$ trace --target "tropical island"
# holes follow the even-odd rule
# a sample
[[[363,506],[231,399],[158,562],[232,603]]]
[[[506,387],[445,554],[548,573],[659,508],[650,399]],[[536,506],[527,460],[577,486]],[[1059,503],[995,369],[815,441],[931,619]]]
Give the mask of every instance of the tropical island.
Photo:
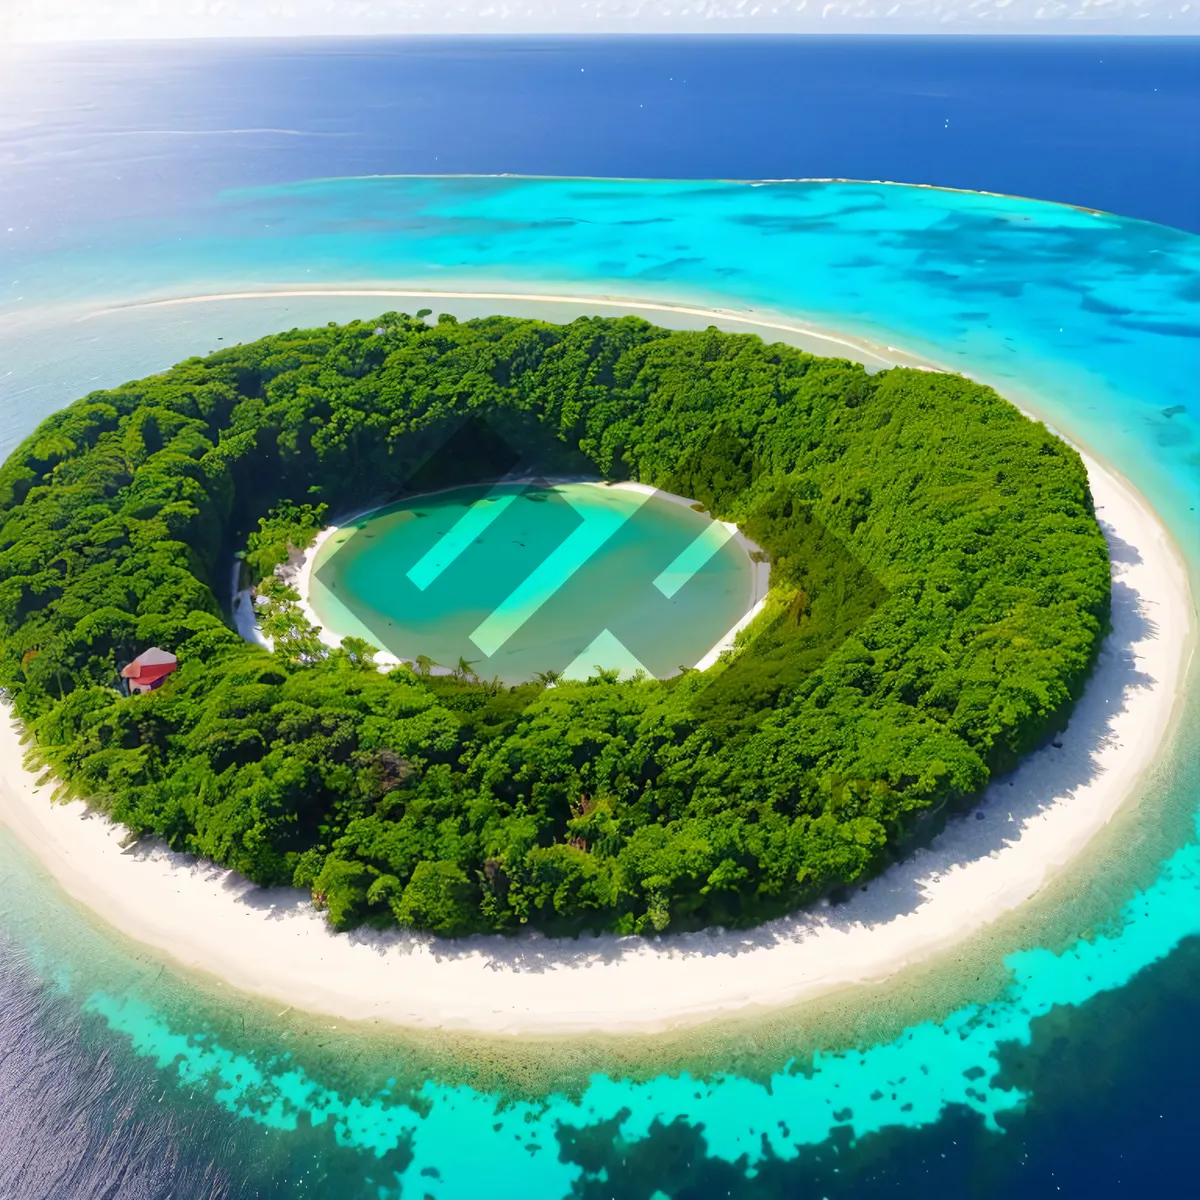
[[[309,889],[337,927],[388,923],[445,934],[519,930],[644,932],[755,923],[870,877],[1065,725],[1098,652],[1110,613],[1109,561],[1079,454],[987,388],[953,375],[898,369],[877,374],[744,335],[669,332],[632,318],[553,324],[499,317],[459,324],[388,313],[374,321],[278,334],[79,401],[46,421],[0,469],[0,679],[35,740],[35,755],[69,791],[128,827],[267,883]],[[299,609],[300,595],[276,574],[337,514],[507,475],[517,463],[554,475],[634,481],[689,499],[743,531],[771,560],[771,595],[735,648],[710,668],[661,679],[499,682],[462,670],[442,676],[401,665],[382,672],[364,638],[328,648]],[[238,553],[274,638],[273,651],[245,642],[232,626],[222,586]],[[124,668],[174,662],[145,692],[121,686]]]

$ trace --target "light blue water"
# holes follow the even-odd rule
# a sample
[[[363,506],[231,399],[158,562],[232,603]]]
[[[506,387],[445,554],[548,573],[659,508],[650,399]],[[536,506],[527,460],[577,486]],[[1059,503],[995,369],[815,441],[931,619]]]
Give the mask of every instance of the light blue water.
[[[744,184],[546,180],[369,178],[227,192],[200,215],[110,226],[103,242],[37,256],[11,255],[18,294],[3,306],[13,317],[29,317],[45,304],[69,300],[92,312],[97,297],[120,303],[138,297],[286,285],[417,283],[437,288],[611,294],[788,314],[912,351],[1036,402],[1038,410],[1114,461],[1171,514],[1194,512],[1200,429],[1200,237],[1161,226],[1029,200],[869,184]],[[60,380],[52,397],[33,392],[34,406],[63,402],[76,380]],[[363,316],[388,304],[383,298],[359,303]],[[1194,539],[1194,525],[1176,521],[1176,536]],[[72,341],[93,332],[86,322],[73,328]],[[27,387],[37,376],[16,359]],[[242,333],[230,320],[225,340]],[[163,324],[186,319],[176,311]]]
[[[1200,238],[1157,226],[1030,201],[873,185],[747,185],[545,180],[370,179],[320,182],[227,194],[200,217],[114,228],[105,243],[19,261],[23,291],[0,338],[7,375],[0,384],[9,443],[42,413],[84,391],[256,332],[264,310],[278,317],[281,301],[142,309],[79,324],[78,316],[110,301],[287,284],[421,282],[509,291],[599,292],[797,317],[959,367],[1034,405],[1070,436],[1115,463],[1153,500],[1198,573]],[[1095,933],[1096,897],[1051,949],[1031,930],[995,942],[1010,978],[1003,993],[891,1037],[825,1049],[803,1066],[768,1059],[701,1079],[669,1073],[643,1081],[598,1076],[579,1094],[505,1106],[493,1092],[429,1080],[414,1099],[320,1070],[262,1038],[243,1046],[228,1031],[203,1033],[144,987],[93,987],[87,969],[48,959],[43,970],[163,1074],[164,1088],[204,1096],[240,1121],[305,1138],[327,1129],[339,1147],[382,1164],[373,1194],[426,1194],[437,1197],[599,1195],[619,1154],[660,1139],[665,1126],[703,1130],[704,1153],[744,1181],[842,1131],[862,1140],[881,1130],[927,1126],[964,1107],[990,1127],[1020,1111],[1032,1097],[997,1076],[1005,1045],[1029,1043],[1035,1024],[1058,1006],[1076,1007],[1127,982],[1200,932],[1200,827],[1179,814],[1199,807],[1200,749],[1185,737],[1164,764],[1145,811],[1177,840],[1173,846],[1137,839],[1103,904],[1109,922]],[[431,302],[366,299],[287,301],[295,313],[414,309]],[[603,1155],[568,1149],[571,1126],[607,1139]]]

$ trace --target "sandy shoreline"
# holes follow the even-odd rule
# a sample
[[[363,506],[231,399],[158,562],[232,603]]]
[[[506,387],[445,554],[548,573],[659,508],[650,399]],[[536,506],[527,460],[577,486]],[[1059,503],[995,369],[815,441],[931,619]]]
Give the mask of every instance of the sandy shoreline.
[[[405,1025],[505,1034],[657,1031],[743,1010],[782,1005],[890,975],[966,938],[1028,899],[1133,797],[1171,725],[1193,645],[1195,626],[1186,570],[1158,517],[1122,478],[1087,459],[1092,490],[1113,558],[1113,629],[1060,747],[1047,746],[989,789],[975,813],[953,820],[930,848],[895,866],[845,904],[781,919],[754,930],[680,935],[652,942],[603,936],[561,943],[535,935],[447,942],[397,933],[333,935],[303,896],[289,889],[260,889],[230,872],[151,845],[121,850],[122,831],[77,803],[57,806],[22,766],[23,751],[15,725],[0,720],[0,817],[69,894],[124,933],[182,963],[251,993],[308,1011]]]
[[[322,298],[407,299],[443,301],[479,301],[537,305],[584,305],[590,309],[619,309],[618,315],[650,313],[723,321],[748,327],[748,331],[766,330],[793,335],[801,349],[826,356],[847,357],[877,369],[900,365],[926,370],[942,370],[897,347],[881,347],[866,339],[772,312],[721,308],[700,304],[676,303],[617,293],[578,293],[570,283],[542,284],[543,292],[524,292],[465,288],[449,290],[434,287],[338,284],[330,283],[317,286],[278,285],[266,288],[160,297],[92,309],[80,315],[80,321],[137,309],[167,308],[237,301],[255,301],[294,298]]]

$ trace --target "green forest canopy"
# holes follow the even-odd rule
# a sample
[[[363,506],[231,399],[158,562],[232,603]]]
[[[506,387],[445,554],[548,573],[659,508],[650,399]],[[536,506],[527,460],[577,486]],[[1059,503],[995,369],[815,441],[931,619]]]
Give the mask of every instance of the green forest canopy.
[[[85,398],[47,419],[0,468],[0,679],[36,738],[36,755],[77,794],[129,827],[268,883],[310,888],[338,928],[369,920],[452,934],[533,926],[642,932],[759,920],[861,879],[1066,722],[1107,628],[1110,566],[1078,454],[987,388],[953,375],[897,369],[869,377],[860,366],[717,331],[671,333],[634,318],[578,320],[565,326],[502,317],[432,324],[390,312],[374,321],[278,334]],[[245,643],[230,625],[226,600],[235,551],[258,580],[314,534],[323,516],[416,490],[433,451],[456,436],[459,482],[497,475],[489,432],[525,453],[696,498],[742,528],[772,556],[771,601],[736,652],[711,669],[661,681],[502,685],[376,669],[364,642],[327,653],[309,637],[282,638],[274,653]],[[177,653],[180,668],[157,692],[125,698],[116,687],[119,667],[151,644]]]

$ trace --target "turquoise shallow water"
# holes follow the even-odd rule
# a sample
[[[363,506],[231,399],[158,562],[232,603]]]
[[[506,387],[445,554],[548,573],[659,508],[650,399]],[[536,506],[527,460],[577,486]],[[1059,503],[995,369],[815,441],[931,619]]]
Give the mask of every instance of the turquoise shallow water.
[[[99,240],[91,232],[53,252],[9,254],[18,283],[2,306],[12,319],[35,318],[49,305],[76,304],[82,312],[152,294],[170,296],[261,286],[418,282],[446,290],[465,285],[500,290],[624,295],[781,312],[911,350],[1037,402],[1039,410],[1120,464],[1163,508],[1192,513],[1200,436],[1200,398],[1194,385],[1200,361],[1200,237],[1144,222],[1016,198],[870,184],[757,184],[485,178],[378,178],[322,181],[225,193],[185,218],[110,222]],[[211,330],[197,311],[165,313],[137,331],[139,361],[164,362],[173,349],[149,355],[147,344],[190,322],[193,347],[243,337],[243,319],[229,311]],[[72,358],[86,346],[89,379],[105,364],[114,379],[133,347],[115,347],[105,321],[84,321],[57,350]],[[16,347],[27,417],[70,396],[80,377],[61,370],[46,391],[31,378]],[[364,316],[388,303],[364,299],[352,308]],[[1175,534],[1195,540],[1195,532],[1176,523]]]
[[[379,179],[320,182],[222,195],[199,216],[113,227],[105,240],[19,261],[24,299],[8,304],[1,403],[8,445],[45,412],[85,391],[281,325],[430,304],[377,298],[267,300],[143,309],[78,319],[117,300],[344,281],[362,288],[400,281],[486,290],[610,294],[715,306],[758,317],[780,313],[914,352],[993,383],[1117,466],[1155,503],[1198,577],[1200,465],[1200,238],[1136,221],[1016,199],[874,185],[663,183],[560,180]],[[1006,1055],[1032,1041],[1045,1021],[1126,986],[1200,932],[1200,748],[1181,736],[1151,782],[1142,821],[1122,827],[1120,853],[1108,842],[1035,909],[1038,920],[998,931],[975,951],[1002,982],[970,1004],[944,1003],[935,981],[924,984],[925,1018],[879,1036],[846,998],[848,1038],[821,1044],[797,1015],[791,1050],[777,1038],[734,1066],[714,1066],[701,1074],[597,1075],[580,1090],[505,1104],[500,1090],[432,1077],[389,1087],[381,1051],[332,1067],[327,1046],[350,1034],[313,1021],[325,1044],[288,1042],[264,1020],[246,1037],[228,1010],[207,1008],[180,983],[169,987],[93,934],[56,948],[33,920],[15,919],[13,936],[36,979],[48,980],[137,1060],[155,1065],[165,1094],[213,1108],[294,1148],[332,1146],[354,1163],[359,1194],[449,1197],[599,1195],[620,1160],[644,1147],[689,1146],[745,1182],[822,1144],[929,1125],[965,1111],[988,1128],[1003,1126],[1038,1098],[1000,1070]],[[14,912],[53,912],[53,893],[32,880]],[[14,873],[29,878],[18,851],[7,851]],[[1184,721],[1198,720],[1195,694]]]
[[[339,528],[319,549],[310,578],[308,599],[325,630],[363,637],[397,657],[412,661],[420,654],[451,670],[463,658],[480,677],[522,682],[545,670],[585,679],[599,666],[664,678],[701,661],[752,606],[752,576],[748,553],[708,516],[662,496],[584,483],[541,487],[509,485],[463,489],[406,501]]]
[[[1002,1072],[1014,1049],[1031,1044],[1036,1024],[1057,1008],[1077,1006],[1127,983],[1200,930],[1195,898],[1200,882],[1200,849],[1192,844],[1167,859],[1155,883],[1131,897],[1111,930],[1058,953],[1036,948],[1006,957],[1011,982],[993,1001],[964,1006],[941,1019],[917,1022],[896,1037],[847,1049],[807,1049],[771,1065],[768,1051],[737,1069],[662,1074],[636,1082],[597,1073],[572,1095],[552,1091],[538,1099],[505,1099],[502,1092],[404,1076],[406,1051],[343,1041],[345,1062],[330,1062],[342,1036],[335,1021],[297,1027],[257,1017],[248,1029],[247,1013],[200,1003],[151,964],[123,961],[89,929],[71,929],[72,942],[23,948],[41,979],[160,1071],[164,1095],[208,1104],[267,1137],[266,1152],[304,1154],[327,1156],[335,1148],[359,1158],[370,1195],[397,1196],[406,1182],[441,1200],[480,1196],[565,1196],[604,1182],[605,1172],[642,1142],[654,1147],[668,1126],[703,1131],[695,1149],[741,1178],[796,1159],[833,1137],[866,1139],[890,1129],[931,1125],[952,1112],[970,1112],[995,1134],[1035,1098]],[[670,1158],[670,1143],[655,1152]]]

